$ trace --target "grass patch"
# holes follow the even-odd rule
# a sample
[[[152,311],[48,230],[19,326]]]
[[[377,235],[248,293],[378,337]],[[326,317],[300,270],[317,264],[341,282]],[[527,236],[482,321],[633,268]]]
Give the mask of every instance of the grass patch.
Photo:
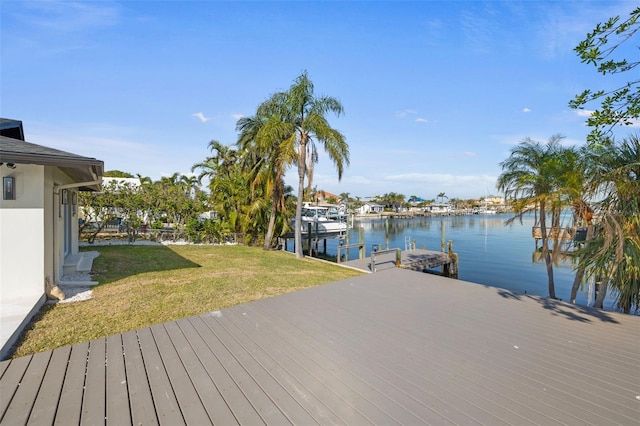
[[[356,271],[308,259],[298,260],[291,254],[278,251],[265,251],[260,248],[243,246],[105,246],[90,248],[100,252],[93,265],[94,280],[101,283],[93,288],[93,296],[90,300],[67,304],[46,304],[24,333],[13,355],[17,357],[145,327],[158,323],[174,320],[343,279],[362,274]]]

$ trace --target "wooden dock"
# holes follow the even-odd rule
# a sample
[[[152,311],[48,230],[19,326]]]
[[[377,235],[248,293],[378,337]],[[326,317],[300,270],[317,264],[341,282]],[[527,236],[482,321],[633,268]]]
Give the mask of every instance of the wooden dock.
[[[640,317],[596,310],[470,283],[394,268],[374,274],[364,274],[350,279],[53,350],[0,363],[0,425],[74,424],[109,425],[307,424],[560,425],[637,425],[640,418]]]
[[[435,268],[443,268],[443,275],[457,278],[457,255],[432,250],[418,249],[403,250],[397,249],[390,249],[372,253],[370,257],[361,259],[347,261],[342,264],[369,272],[375,272],[397,267],[417,271],[424,271]],[[400,254],[398,259],[398,250]]]

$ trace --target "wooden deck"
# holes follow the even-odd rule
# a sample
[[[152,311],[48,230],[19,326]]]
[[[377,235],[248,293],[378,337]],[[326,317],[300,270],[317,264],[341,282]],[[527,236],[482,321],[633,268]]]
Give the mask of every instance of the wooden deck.
[[[421,271],[425,269],[435,268],[452,262],[452,259],[445,253],[438,251],[418,249],[411,250],[401,250],[401,268]],[[375,254],[375,267],[376,271],[391,269],[396,267],[396,256],[395,252],[386,251],[381,254]],[[359,259],[342,262],[341,264],[365,271],[373,272],[372,265],[371,256]]]
[[[41,424],[194,424],[355,424],[638,425],[640,421],[640,317],[598,311],[457,280],[395,268],[247,304],[0,363],[0,423],[4,425]]]

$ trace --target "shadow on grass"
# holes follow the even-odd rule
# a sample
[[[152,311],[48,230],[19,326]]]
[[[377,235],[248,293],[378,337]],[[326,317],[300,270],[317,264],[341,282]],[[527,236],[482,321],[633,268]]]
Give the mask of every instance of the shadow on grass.
[[[530,299],[534,300],[545,309],[551,311],[553,315],[562,316],[570,320],[587,323],[591,322],[594,320],[618,324],[619,322],[604,310],[578,305],[570,304],[562,301],[549,298],[531,296],[526,294],[518,293],[503,289],[499,289],[498,294],[502,297],[507,299],[518,300]]]
[[[94,260],[92,271],[93,277],[100,285],[109,283],[126,277],[144,273],[165,271],[190,268],[200,268],[200,265],[178,254],[166,246],[155,246],[115,245],[108,246],[91,247],[90,251],[98,251],[101,255]]]

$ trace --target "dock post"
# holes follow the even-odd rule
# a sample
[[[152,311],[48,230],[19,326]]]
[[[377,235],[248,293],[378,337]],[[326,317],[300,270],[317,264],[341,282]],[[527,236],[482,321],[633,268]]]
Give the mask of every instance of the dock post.
[[[401,267],[401,250],[402,249],[398,248],[396,250],[396,259],[395,266],[397,267]]]
[[[450,268],[450,277],[456,279],[458,279],[458,254],[453,252],[452,256],[452,260]]]
[[[388,216],[385,220],[385,241],[386,245],[385,249],[389,250],[389,221]]]
[[[365,255],[364,236],[364,230],[361,226],[359,229],[359,244],[360,242],[359,251],[359,259],[364,259]]]
[[[308,251],[309,256],[312,256],[312,252],[313,248],[312,243],[312,227],[311,223],[309,223],[307,224],[308,238],[308,247],[309,253]]]
[[[445,223],[442,219],[441,224],[441,252],[445,253]]]

